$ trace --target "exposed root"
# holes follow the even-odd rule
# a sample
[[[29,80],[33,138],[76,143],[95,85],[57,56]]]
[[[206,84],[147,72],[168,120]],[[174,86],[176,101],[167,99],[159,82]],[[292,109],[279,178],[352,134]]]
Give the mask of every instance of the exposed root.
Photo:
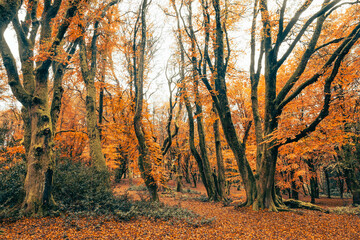
[[[235,207],[235,209],[237,209],[251,206],[252,205],[248,200],[242,203],[239,203],[238,205],[238,203],[234,205]]]
[[[329,213],[329,211],[316,205],[310,203],[304,202],[297,200],[291,199],[287,199],[289,200],[283,200],[284,204],[290,208],[297,208],[311,210],[318,211],[326,213]]]

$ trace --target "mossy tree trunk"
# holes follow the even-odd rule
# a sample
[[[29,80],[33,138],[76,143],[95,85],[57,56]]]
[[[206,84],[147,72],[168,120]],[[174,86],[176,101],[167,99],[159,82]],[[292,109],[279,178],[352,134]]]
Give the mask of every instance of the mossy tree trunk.
[[[80,63],[82,76],[86,87],[86,112],[87,132],[89,140],[90,150],[91,164],[98,173],[107,174],[108,172],[105,159],[102,150],[100,134],[98,123],[97,109],[96,104],[96,94],[95,80],[97,68],[97,56],[98,52],[97,45],[97,39],[99,35],[99,28],[100,20],[96,20],[94,24],[94,31],[89,48],[90,54],[87,53],[87,48],[85,43],[84,36],[86,29],[82,29],[83,34],[80,38],[79,45],[80,43],[80,49],[79,53],[80,57]],[[100,17],[103,18],[110,7],[120,2],[115,0],[110,2],[102,9]],[[90,61],[88,60],[88,56],[90,56]]]
[[[24,144],[26,152],[27,168],[27,173],[24,186],[26,194],[23,204],[23,209],[26,214],[37,214],[41,215],[46,213],[53,203],[51,191],[52,185],[52,178],[54,166],[53,153],[53,139],[56,122],[58,115],[56,113],[60,108],[62,92],[54,91],[52,108],[49,106],[48,91],[48,87],[49,69],[53,61],[50,57],[34,62],[33,58],[34,54],[35,44],[40,44],[39,49],[44,49],[49,52],[48,56],[55,55],[60,44],[70,24],[72,17],[76,14],[78,7],[80,1],[73,1],[73,5],[66,9],[63,22],[58,27],[56,35],[53,39],[51,36],[52,30],[51,21],[59,12],[61,1],[50,2],[44,5],[42,12],[41,19],[37,19],[38,1],[28,1],[27,10],[25,18],[28,21],[20,22],[17,16],[22,1],[0,1],[0,49],[3,62],[6,69],[9,84],[14,95],[23,106],[22,111],[22,115],[25,129]],[[21,64],[21,74],[18,73],[16,62],[4,38],[4,32],[7,26],[11,20],[19,43],[19,53]],[[54,86],[61,85],[62,75],[54,76]],[[52,67],[57,71],[58,65]]]

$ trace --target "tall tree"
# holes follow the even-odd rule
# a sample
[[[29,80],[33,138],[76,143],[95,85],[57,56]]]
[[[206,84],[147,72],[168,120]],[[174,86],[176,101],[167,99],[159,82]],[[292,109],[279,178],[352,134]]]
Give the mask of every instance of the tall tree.
[[[54,131],[52,121],[56,122],[57,114],[53,114],[60,109],[61,91],[54,91],[53,101],[55,101],[50,109],[48,95],[49,71],[59,52],[64,51],[63,46],[68,45],[63,43],[65,35],[80,5],[81,0],[65,1],[58,0],[54,1],[47,0],[41,1],[29,0],[25,6],[26,10],[25,20],[21,23],[17,15],[23,1],[1,1],[0,6],[1,15],[0,32],[0,49],[3,62],[7,72],[8,82],[15,97],[23,105],[23,117],[25,124],[25,130],[24,143],[26,151],[27,167],[27,173],[25,181],[25,187],[26,195],[23,206],[26,213],[33,214],[42,214],[52,203],[51,190],[54,162],[52,157],[53,137]],[[19,43],[19,53],[21,64],[21,69],[18,73],[16,61],[4,37],[4,32],[11,20]],[[53,66],[62,68],[62,64]],[[55,68],[54,72],[59,73]]]
[[[158,187],[153,175],[152,170],[152,163],[150,157],[150,153],[146,137],[143,126],[142,121],[144,94],[144,81],[145,59],[145,55],[147,39],[147,30],[146,17],[147,11],[149,4],[147,0],[143,0],[141,4],[138,17],[139,23],[140,24],[134,27],[140,27],[140,40],[139,47],[136,43],[136,38],[137,30],[134,31],[134,57],[133,55],[134,64],[133,66],[134,70],[135,101],[134,128],[139,145],[139,156],[138,161],[139,167],[141,174],[150,193],[152,201],[159,201],[158,191]],[[137,47],[140,49],[137,51]]]
[[[212,200],[218,200],[222,198],[218,196],[218,194],[212,173],[208,156],[207,148],[205,140],[205,132],[203,122],[203,109],[200,94],[199,84],[200,82],[200,78],[198,70],[197,45],[193,23],[193,18],[192,1],[185,3],[188,11],[187,25],[185,25],[186,32],[190,40],[189,47],[190,54],[185,53],[185,46],[181,30],[180,20],[185,24],[186,23],[181,15],[181,8],[178,11],[175,1],[172,1],[172,6],[175,12],[177,21],[177,35],[180,52],[180,81],[182,85],[182,91],[181,91],[188,117],[189,131],[189,143],[191,152],[197,163],[202,181],[207,191],[208,198]],[[195,143],[195,119],[192,105],[191,104],[190,91],[189,84],[186,83],[185,68],[186,63],[185,60],[185,54],[188,58],[191,66],[190,73],[190,78],[195,96],[194,103],[195,101],[195,109],[197,132],[198,134],[200,153],[197,149]],[[185,4],[182,0],[181,5]],[[205,70],[206,72],[206,65],[204,65]]]
[[[342,61],[349,52],[360,36],[360,24],[355,21],[351,31],[345,31],[341,37],[333,39],[326,43],[321,45],[319,41],[326,19],[337,9],[347,4],[357,4],[356,0],[344,3],[339,0],[325,0],[316,12],[311,13],[303,23],[299,17],[316,1],[308,0],[303,2],[290,18],[286,19],[288,7],[288,1],[284,0],[280,6],[278,19],[276,24],[271,24],[274,17],[268,8],[268,0],[257,0],[254,5],[254,14],[251,35],[251,64],[250,71],[251,75],[253,112],[258,148],[258,165],[257,174],[260,178],[257,182],[257,195],[254,205],[254,209],[268,208],[275,211],[282,205],[275,193],[275,184],[274,177],[279,147],[289,143],[295,142],[305,137],[316,129],[319,124],[329,113],[332,89],[332,83],[340,69]],[[279,126],[279,119],[288,103],[294,100],[308,87],[321,80],[325,79],[323,83],[323,105],[317,116],[308,125],[293,136],[280,139],[273,137]],[[277,81],[279,70],[304,39],[309,39],[304,47],[305,49],[293,72],[286,74],[289,76],[287,81],[280,89]],[[312,76],[304,74],[310,61],[318,51],[329,46],[336,46],[328,49],[328,57]],[[258,105],[258,88],[261,71],[264,71],[265,91],[265,100],[264,117],[261,121]],[[256,51],[256,24],[259,11],[261,16],[261,33],[259,58],[257,64],[255,59]],[[263,58],[266,63],[263,68]],[[300,25],[300,29],[295,29]]]
[[[86,110],[87,130],[89,139],[90,149],[91,163],[98,172],[106,173],[107,169],[105,159],[102,151],[100,135],[99,128],[97,122],[96,91],[95,84],[95,80],[97,68],[97,57],[98,53],[97,40],[99,36],[99,31],[100,20],[104,18],[109,8],[119,2],[119,0],[113,0],[105,5],[100,12],[100,19],[96,19],[94,25],[94,32],[89,47],[86,46],[85,41],[84,35],[86,30],[82,26],[82,32],[83,34],[80,38],[80,63],[82,76],[86,87]],[[88,48],[90,52],[90,67],[89,65],[87,50]]]
[[[230,106],[227,92],[226,79],[226,75],[230,57],[230,48],[228,36],[226,30],[226,18],[222,17],[224,13],[222,11],[220,1],[216,0],[212,0],[212,5],[215,16],[215,36],[213,41],[212,58],[207,47],[209,42],[205,42],[205,48],[203,54],[203,60],[207,63],[212,74],[212,78],[214,81],[214,87],[210,82],[206,75],[207,74],[200,74],[202,80],[211,95],[221,123],[226,140],[234,154],[242,180],[244,184],[247,197],[245,205],[249,205],[252,204],[256,196],[256,185],[253,173],[245,154],[245,138],[240,140],[237,134],[234,123],[232,119]],[[210,26],[210,6],[206,1],[202,1],[202,6],[205,18],[205,39],[211,40],[209,37],[211,33]]]

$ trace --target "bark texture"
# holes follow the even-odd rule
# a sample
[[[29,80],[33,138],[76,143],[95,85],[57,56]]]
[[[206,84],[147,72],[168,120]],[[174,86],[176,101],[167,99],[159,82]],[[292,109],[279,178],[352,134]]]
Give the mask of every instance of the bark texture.
[[[7,74],[9,84],[13,93],[16,98],[22,105],[22,114],[25,130],[24,143],[26,151],[27,169],[27,173],[24,184],[26,195],[23,204],[24,211],[28,214],[36,214],[41,215],[46,213],[53,203],[51,192],[54,161],[52,156],[53,152],[53,134],[57,116],[52,114],[52,109],[60,109],[61,99],[61,95],[59,91],[54,91],[54,108],[50,108],[48,96],[48,87],[49,69],[53,61],[50,57],[57,55],[57,50],[70,24],[72,17],[76,14],[78,7],[80,1],[77,0],[64,11],[64,19],[57,28],[56,36],[52,38],[51,33],[53,29],[50,23],[54,17],[56,17],[60,9],[61,1],[49,2],[43,6],[41,18],[37,19],[36,12],[38,8],[38,1],[28,1],[26,14],[24,22],[20,22],[17,16],[22,1],[6,1],[0,1],[0,49],[2,58]],[[19,73],[17,69],[16,62],[3,36],[5,29],[11,20],[19,43],[19,53],[21,64],[21,72]],[[49,51],[49,56],[44,59],[34,62],[33,58],[34,54],[35,44],[40,44],[39,49]],[[51,47],[44,47],[45,44]],[[61,76],[57,82],[61,81]]]
[[[136,64],[134,64],[134,70],[135,74],[134,78],[135,84],[135,99],[136,107],[135,105],[134,125],[135,133],[138,140],[139,146],[139,154],[138,163],[141,174],[145,182],[147,188],[150,194],[152,201],[159,201],[158,191],[158,187],[156,182],[152,173],[152,165],[149,154],[149,149],[146,142],[146,138],[142,124],[143,99],[144,73],[145,64],[146,34],[147,29],[146,20],[146,16],[147,12],[148,4],[147,0],[143,0],[141,6],[140,10],[141,36],[140,44],[139,57],[138,61],[139,63],[138,68],[135,68]],[[137,61],[136,56],[134,56],[134,63],[138,62]],[[137,52],[133,53],[136,54]]]

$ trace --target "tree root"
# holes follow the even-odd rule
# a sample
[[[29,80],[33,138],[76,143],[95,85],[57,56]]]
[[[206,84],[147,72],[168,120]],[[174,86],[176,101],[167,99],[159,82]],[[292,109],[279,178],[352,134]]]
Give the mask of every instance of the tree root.
[[[287,199],[289,200],[284,200],[283,202],[287,207],[292,208],[305,209],[309,210],[318,211],[325,213],[329,213],[329,211],[316,205],[310,203],[304,202],[297,200],[291,199]]]

